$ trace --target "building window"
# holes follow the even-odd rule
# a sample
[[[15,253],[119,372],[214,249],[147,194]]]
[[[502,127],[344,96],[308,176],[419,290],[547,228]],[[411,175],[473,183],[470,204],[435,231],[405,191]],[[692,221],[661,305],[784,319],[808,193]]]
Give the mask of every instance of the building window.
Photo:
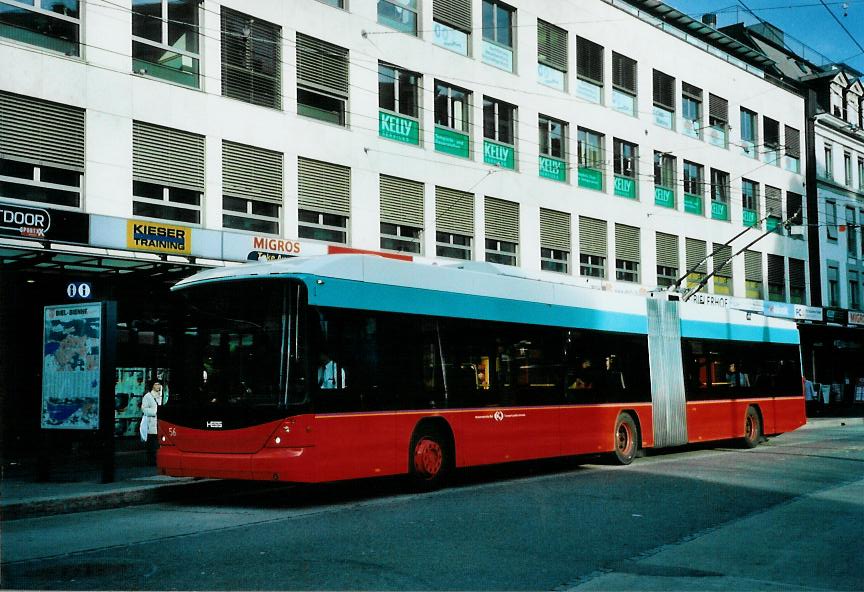
[[[348,244],[348,226],[350,210],[351,176],[351,169],[345,166],[314,160],[298,156],[298,236],[302,238],[344,244]]]
[[[655,204],[663,207],[676,208],[675,198],[677,183],[676,157],[670,154],[654,151],[654,174],[655,196]]]
[[[837,212],[837,207],[835,202],[827,201],[826,204],[826,218],[825,222],[827,239],[831,241],[837,241],[838,237]]]
[[[728,122],[728,101],[718,96],[709,93],[709,119],[708,123],[709,127],[706,138],[709,143],[724,148],[728,148],[728,131],[729,127]]]
[[[297,107],[299,115],[342,126],[347,125],[346,116],[349,91],[349,71],[348,50],[298,32],[296,50],[297,72]]]
[[[803,240],[803,233],[800,233],[796,236],[791,233],[791,226],[803,226],[803,195],[791,192],[787,192],[786,197],[786,218],[788,221],[790,232],[790,237],[795,238],[798,240]]]
[[[539,174],[543,177],[559,181],[567,181],[568,175],[568,162],[567,155],[565,150],[568,124],[562,121],[545,116],[539,115]]]
[[[0,198],[35,202],[72,208],[81,208],[83,178],[85,167],[85,145],[86,129],[84,109],[25,96],[0,91]]]
[[[569,270],[569,259],[570,253],[567,251],[541,247],[541,270],[568,274]]]
[[[679,242],[677,236],[659,232],[656,232],[657,285],[661,287],[675,285],[679,276]]]
[[[486,246],[486,253],[485,260],[488,262],[512,266],[517,266],[517,254],[518,244],[513,242],[490,239],[487,238],[485,242]]]
[[[858,234],[858,227],[856,219],[856,210],[852,207],[846,207],[846,221],[847,243],[847,252],[849,257],[856,258],[858,254],[857,240]]]
[[[301,209],[298,212],[298,233],[300,238],[343,244],[347,244],[347,230],[348,218],[340,215]]]
[[[465,158],[470,158],[470,107],[469,103],[471,92],[436,80],[435,104],[434,108],[436,125],[435,138],[436,150]]]
[[[864,158],[858,158],[857,164],[858,174],[858,186],[859,190],[864,190]]]
[[[514,23],[515,9],[495,0],[482,0],[482,34],[483,40],[482,59],[485,63],[509,72],[513,72]]]
[[[767,117],[763,117],[764,150],[766,162],[780,166],[780,131],[779,122]]]
[[[790,302],[794,304],[805,304],[806,300],[805,289],[805,262],[799,259],[789,258],[789,274]]]
[[[436,255],[440,257],[445,257],[457,259],[468,260],[472,259],[472,248],[471,250],[472,237],[465,235],[443,232],[436,232]]]
[[[743,153],[753,158],[758,159],[758,152],[757,148],[758,140],[758,123],[757,114],[742,107],[740,113],[740,128],[742,149]]]
[[[133,121],[133,215],[169,220],[184,223],[199,224],[201,220],[202,201],[205,183],[204,170],[204,136],[142,122]]]
[[[344,8],[344,0],[318,0],[318,1],[328,5],[331,6],[338,8]]]
[[[380,245],[382,249],[420,254],[422,250],[422,230],[424,226],[424,183],[382,174],[379,179],[380,213],[381,218],[380,231]]]
[[[283,191],[283,157],[282,153],[222,140],[222,161],[223,227],[263,234],[278,235]]]
[[[675,107],[675,78],[657,70],[653,70],[653,109],[654,123],[659,126],[668,129],[674,129]]]
[[[606,274],[605,269],[605,257],[585,254],[580,254],[580,274],[583,276],[601,278],[605,278]]]
[[[684,187],[684,206],[685,212],[700,215],[704,214],[703,200],[704,196],[704,166],[684,160],[683,165]]]
[[[465,56],[469,55],[472,24],[471,0],[433,0],[433,43],[446,49]]]
[[[80,56],[79,36],[80,32],[80,9],[78,0],[13,0],[9,2],[0,2],[0,36],[5,38],[73,56]]]
[[[784,302],[786,301],[784,257],[781,255],[768,254],[767,258],[768,272],[768,297],[769,301]]]
[[[584,128],[578,128],[577,134],[578,162],[578,186],[600,191],[604,190],[603,176],[604,160],[603,135]]]
[[[602,103],[603,97],[602,91],[604,84],[604,48],[600,45],[582,37],[577,37],[577,53],[576,57],[577,67],[577,82],[576,95],[587,101],[598,104]]]
[[[614,110],[636,117],[637,77],[637,61],[612,51],[612,106]]]
[[[713,269],[714,273],[713,282],[713,292],[718,295],[724,295],[731,296],[733,293],[733,285],[732,248],[728,245],[713,243]]]
[[[613,141],[613,165],[615,178],[614,181],[614,191],[615,195],[635,199],[637,196],[637,179],[638,145],[615,138]]]
[[[786,169],[795,173],[800,173],[800,132],[795,128],[789,126],[785,126],[784,134],[785,140]]]
[[[688,289],[695,289],[707,275],[707,243],[704,241],[687,237],[685,241],[686,273],[687,273],[686,280]]]
[[[81,188],[83,175],[80,171],[28,163],[10,159],[0,158],[0,198],[36,202],[51,205],[79,208],[81,204]]]
[[[202,192],[185,188],[173,187],[140,181],[133,181],[133,215],[151,218],[156,218],[178,222],[194,224],[199,224],[201,220],[200,216],[201,212]]]
[[[519,203],[508,201],[486,196],[485,201],[485,218],[486,230],[485,245],[486,249],[485,260],[490,262],[516,266],[517,261],[519,234]]]
[[[829,265],[827,269],[828,301],[828,306],[833,307],[840,307],[839,284],[839,268],[835,265]]]
[[[580,272],[581,276],[594,277],[603,279],[607,278],[606,269],[607,247],[607,221],[580,216],[579,221]]]
[[[844,152],[844,175],[845,185],[851,188],[853,185],[853,180],[852,157],[849,152]]]
[[[763,282],[762,259],[761,253],[749,250],[745,250],[744,254],[745,258],[745,297],[747,298],[760,300],[764,298],[763,293]]]
[[[849,298],[849,304],[848,308],[852,310],[861,310],[861,289],[859,281],[859,275],[858,271],[850,270],[848,272],[848,280],[849,290],[848,294]]]
[[[833,146],[828,143],[824,143],[824,177],[829,180],[833,180],[834,177],[833,172],[834,167],[833,164]]]
[[[702,111],[703,91],[699,88],[682,81],[682,113],[683,129],[681,130],[684,134],[698,139],[702,137]]]
[[[746,179],[742,179],[742,192],[743,224],[746,226],[757,227],[759,224],[759,188],[758,183]]]
[[[417,36],[418,3],[417,0],[378,0],[377,4],[378,20],[379,23],[399,31]]]
[[[474,194],[444,187],[435,186],[435,194],[436,256],[468,260],[472,259],[472,239],[474,231]]]
[[[515,149],[516,107],[510,104],[484,95],[483,102],[483,120],[484,146],[484,162],[504,168],[515,169]]]
[[[712,219],[728,221],[730,219],[729,212],[730,180],[729,173],[711,168],[711,215]]]
[[[566,91],[566,84],[568,68],[568,31],[539,19],[537,23],[538,45],[538,79],[540,83],[562,91]]]
[[[387,250],[420,254],[421,252],[421,237],[422,229],[403,225],[399,225],[381,222],[380,227],[380,245],[382,249]]]
[[[132,0],[132,43],[133,71],[177,83],[197,88],[200,86],[199,80],[200,66],[199,32],[200,6],[198,0]]]
[[[569,213],[540,208],[540,264],[541,270],[562,273],[569,273],[570,263],[571,242],[570,238],[571,230],[571,218]]]
[[[379,105],[379,136],[415,145],[420,144],[419,99],[420,75],[417,73],[379,62],[378,71]]]
[[[222,6],[221,10],[222,70],[222,95],[258,105],[281,110],[281,48],[282,44],[281,27]]]
[[[615,236],[616,242],[615,246],[616,256],[616,280],[626,282],[639,283],[640,279],[640,261],[641,257],[640,236],[640,228],[620,224],[615,224]]]

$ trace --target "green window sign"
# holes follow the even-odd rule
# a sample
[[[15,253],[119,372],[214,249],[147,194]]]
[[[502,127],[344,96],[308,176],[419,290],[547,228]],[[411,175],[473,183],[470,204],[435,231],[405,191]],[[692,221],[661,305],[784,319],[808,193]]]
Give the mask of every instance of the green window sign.
[[[539,159],[539,175],[542,177],[559,181],[566,182],[567,178],[567,164],[565,161],[541,155]]]
[[[747,209],[743,209],[743,223],[745,226],[754,227],[757,225],[757,212],[753,210]]]
[[[419,126],[417,121],[382,111],[379,111],[379,135],[384,138],[417,145],[419,144]]]
[[[578,185],[585,188],[602,191],[603,187],[603,175],[601,171],[595,169],[579,167],[578,172]]]
[[[618,196],[634,199],[636,198],[636,187],[635,180],[630,178],[615,175],[614,180],[614,194]]]
[[[670,189],[657,186],[655,189],[655,204],[659,206],[671,208],[675,208],[675,199],[674,192]]]
[[[515,169],[515,149],[511,146],[487,140],[484,140],[484,162],[490,164],[504,168],[511,169]]]
[[[684,212],[700,215],[703,215],[703,200],[702,196],[689,194],[685,194],[684,199]]]
[[[469,158],[469,139],[468,135],[447,128],[435,127],[435,149],[437,151],[465,158]]]
[[[712,202],[711,207],[711,215],[712,219],[719,220],[729,220],[729,215],[728,204],[720,202]]]

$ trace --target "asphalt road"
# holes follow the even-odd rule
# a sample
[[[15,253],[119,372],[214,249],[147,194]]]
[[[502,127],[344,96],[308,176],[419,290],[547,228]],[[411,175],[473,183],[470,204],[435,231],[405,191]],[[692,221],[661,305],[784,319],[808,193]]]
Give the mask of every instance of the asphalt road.
[[[2,523],[0,585],[2,589],[402,590],[864,590],[864,423],[847,426],[800,430],[774,439],[753,450],[700,447],[642,457],[628,467],[607,466],[585,458],[459,472],[451,488],[427,494],[408,493],[402,480],[387,479],[309,487],[227,483],[209,498]]]

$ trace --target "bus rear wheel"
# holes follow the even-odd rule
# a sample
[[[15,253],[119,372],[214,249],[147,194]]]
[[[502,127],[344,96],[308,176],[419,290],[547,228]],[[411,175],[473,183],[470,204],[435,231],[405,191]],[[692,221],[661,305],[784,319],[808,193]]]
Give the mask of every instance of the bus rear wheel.
[[[430,427],[420,426],[412,438],[409,450],[409,463],[411,480],[419,490],[431,490],[439,488],[446,480],[450,472],[453,461],[449,441],[442,435],[440,431]]]
[[[614,451],[615,459],[618,464],[625,465],[629,465],[635,457],[638,451],[638,431],[632,417],[628,413],[623,413],[618,416],[615,424],[614,437],[615,446]]]
[[[754,448],[760,443],[762,436],[762,431],[761,420],[759,414],[754,407],[750,406],[747,410],[745,416],[745,422],[743,443],[744,447],[750,449]]]

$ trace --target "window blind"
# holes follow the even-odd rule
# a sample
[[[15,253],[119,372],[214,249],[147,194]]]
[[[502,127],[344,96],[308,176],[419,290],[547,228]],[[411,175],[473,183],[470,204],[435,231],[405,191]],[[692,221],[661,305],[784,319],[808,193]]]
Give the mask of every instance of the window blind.
[[[789,156],[795,158],[800,158],[800,133],[798,129],[786,125],[784,130],[785,134],[785,153]]]
[[[678,268],[679,264],[679,241],[677,236],[659,232],[656,232],[656,252],[657,264],[668,267]]]
[[[579,218],[579,235],[580,251],[582,254],[605,257],[607,253],[608,242],[607,237],[607,221],[581,216]]]
[[[577,76],[602,86],[603,84],[603,46],[581,37],[577,37]]]
[[[205,136],[138,121],[133,121],[133,178],[137,180],[190,189],[203,192],[205,187]]]
[[[768,282],[771,284],[776,284],[785,285],[784,257],[782,255],[768,254],[767,259]]]
[[[544,64],[563,72],[568,72],[568,35],[566,30],[546,22],[538,19],[537,23],[538,41],[538,61]]]
[[[485,211],[486,237],[497,240],[501,240],[515,243],[519,243],[519,203],[508,201],[486,196],[485,199]]]
[[[298,83],[315,87],[344,96],[348,96],[349,84],[349,71],[348,50],[298,32],[296,52]]]
[[[662,107],[670,111],[675,111],[675,78],[655,69],[653,72],[653,100],[655,105]]]
[[[424,185],[420,182],[381,174],[379,178],[380,206],[380,214],[382,222],[401,225],[406,225],[422,229],[424,225]]]
[[[718,96],[709,93],[709,116],[724,123],[728,123],[728,101]]]
[[[613,86],[634,95],[637,93],[637,62],[633,59],[617,53],[613,51],[612,56],[612,63],[613,77],[612,82]]]
[[[85,165],[85,109],[11,93],[0,91],[0,157],[22,159],[32,163],[72,168],[83,172]]]
[[[732,250],[731,246],[714,243],[713,268],[719,276],[730,278],[732,277]]]
[[[470,34],[472,27],[471,0],[433,0],[433,17],[434,19]]]
[[[443,187],[436,186],[435,190],[436,196],[436,229],[440,231],[472,236],[474,232],[474,194]]]
[[[640,243],[640,232],[639,228],[621,224],[615,224],[616,258],[635,262],[639,262],[641,258]]]
[[[223,140],[222,145],[222,173],[223,195],[257,200],[280,204],[283,200],[283,153]]]
[[[344,216],[350,216],[350,167],[315,160],[302,157],[298,157],[298,204],[299,208]]]
[[[745,279],[751,281],[762,282],[762,255],[758,252],[749,250],[745,250]]]
[[[763,117],[763,126],[764,140],[766,147],[775,148],[780,146],[780,141],[779,122],[767,117]]]
[[[782,191],[778,188],[765,185],[765,196],[766,214],[769,216],[782,217]]]
[[[540,238],[541,246],[547,248],[560,250],[569,252],[571,249],[571,221],[570,214],[563,212],[541,208],[540,211]]]
[[[702,260],[707,256],[707,245],[705,241],[690,238],[686,238],[685,243],[685,249],[687,272],[707,273],[707,261]]]
[[[796,288],[805,289],[805,264],[804,260],[792,258],[789,258],[789,283],[791,288]]]

